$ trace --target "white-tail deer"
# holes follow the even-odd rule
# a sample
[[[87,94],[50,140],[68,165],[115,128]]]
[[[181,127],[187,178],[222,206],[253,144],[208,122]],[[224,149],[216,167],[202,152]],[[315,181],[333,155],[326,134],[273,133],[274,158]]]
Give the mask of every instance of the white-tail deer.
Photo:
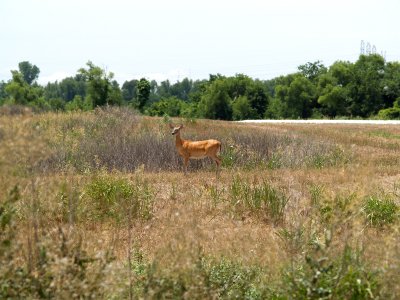
[[[174,126],[170,123],[169,125],[172,130],[172,135],[176,135],[176,147],[179,154],[183,159],[184,163],[184,172],[186,175],[189,159],[201,159],[206,157],[210,157],[216,163],[217,167],[216,173],[218,177],[218,175],[221,163],[221,158],[217,156],[221,149],[221,142],[217,140],[213,139],[198,141],[193,141],[181,139],[180,132],[184,125]]]

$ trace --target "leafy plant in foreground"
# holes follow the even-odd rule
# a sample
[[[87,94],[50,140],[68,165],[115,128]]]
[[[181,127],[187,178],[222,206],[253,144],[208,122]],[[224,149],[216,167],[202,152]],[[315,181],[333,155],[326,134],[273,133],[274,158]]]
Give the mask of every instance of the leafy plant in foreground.
[[[369,196],[365,201],[363,209],[367,222],[372,226],[380,227],[386,225],[394,223],[395,221],[399,219],[399,206],[391,198],[387,196],[383,196],[383,198],[376,196]]]

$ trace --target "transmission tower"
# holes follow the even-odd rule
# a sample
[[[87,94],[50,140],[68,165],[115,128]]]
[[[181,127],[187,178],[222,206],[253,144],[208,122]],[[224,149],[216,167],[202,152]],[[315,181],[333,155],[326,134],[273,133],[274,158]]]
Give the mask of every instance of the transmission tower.
[[[366,47],[366,54],[369,55],[371,54],[371,45],[368,41]]]
[[[381,55],[384,59],[386,62],[386,51],[381,51]]]
[[[365,53],[365,44],[364,40],[361,40],[360,53],[362,55],[366,54]]]

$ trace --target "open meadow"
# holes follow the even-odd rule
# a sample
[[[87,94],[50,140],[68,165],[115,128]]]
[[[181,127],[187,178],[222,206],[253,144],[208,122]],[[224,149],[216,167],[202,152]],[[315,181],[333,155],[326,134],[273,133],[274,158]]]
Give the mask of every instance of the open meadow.
[[[0,120],[0,298],[117,299],[400,299],[400,125],[278,124],[248,124],[224,121],[158,118],[142,116],[126,108],[105,108],[87,112],[33,114],[28,111],[1,111]],[[171,121],[177,124],[183,123],[182,138],[196,140],[213,138],[222,142],[222,167],[219,177],[211,159],[190,160],[187,176],[183,174],[183,164],[175,149],[175,139],[169,127]]]

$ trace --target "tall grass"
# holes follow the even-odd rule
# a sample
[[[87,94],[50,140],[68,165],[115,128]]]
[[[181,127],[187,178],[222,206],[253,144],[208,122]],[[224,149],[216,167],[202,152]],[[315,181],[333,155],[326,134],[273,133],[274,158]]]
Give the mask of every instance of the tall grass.
[[[124,178],[100,174],[95,176],[85,187],[81,206],[82,213],[86,218],[93,219],[101,219],[106,217],[110,217],[119,220],[126,218],[126,211],[131,211],[130,217],[135,220],[147,220],[151,218],[153,213],[154,199],[154,192],[149,183],[137,177],[133,183]]]
[[[277,224],[284,221],[285,211],[286,206],[289,200],[284,191],[278,189],[274,187],[266,181],[264,181],[260,184],[251,184],[235,176],[230,187],[230,201],[232,209],[237,213],[242,214],[249,212],[257,215],[264,220]]]
[[[133,269],[136,280],[135,284],[132,288],[134,298],[157,299],[265,299],[270,298],[273,294],[272,290],[267,283],[265,271],[261,268],[256,266],[248,266],[244,265],[239,262],[223,258],[210,257],[200,253],[183,268],[178,270],[173,270],[159,266],[157,261],[150,262],[140,252],[136,252],[133,259]]]
[[[33,237],[34,251],[30,246],[26,251],[27,260],[21,260],[18,254],[22,245],[21,241],[17,239],[18,225],[15,221],[16,215],[16,204],[20,199],[19,189],[15,187],[10,192],[5,202],[0,207],[0,299],[67,299],[100,298],[104,296],[108,286],[103,283],[108,280],[106,276],[112,259],[109,253],[100,253],[96,256],[92,256],[86,253],[82,246],[82,239],[75,233],[58,227],[57,232],[47,236],[39,236],[37,231]]]
[[[168,126],[161,119],[152,123],[140,117],[134,112],[127,109],[98,109],[88,118],[73,114],[66,118],[58,124],[46,124],[47,128],[56,125],[56,138],[51,138],[52,155],[38,162],[37,167],[42,170],[64,170],[71,167],[81,172],[103,168],[122,171],[131,172],[142,166],[148,171],[169,171],[182,169],[182,162],[175,148],[174,138],[170,134]],[[222,129],[206,134],[201,130],[195,131],[200,127],[197,123],[194,129],[189,129],[183,133],[184,138],[195,140],[211,138],[219,139],[222,143],[222,153],[223,167],[252,169],[257,168],[268,168],[272,169],[310,167],[320,168],[339,165],[347,162],[348,157],[342,149],[335,145],[325,142],[316,142],[309,138],[290,135],[281,135],[265,131],[250,131],[239,127],[234,131],[227,132]],[[207,169],[214,168],[210,160],[196,160],[189,163],[190,170]]]
[[[105,108],[85,113],[54,114],[5,114],[0,117],[0,277],[0,298],[113,299],[182,299],[395,299],[399,298],[399,246],[398,191],[388,191],[392,185],[398,186],[399,154],[385,143],[400,134],[398,127],[389,128],[392,135],[370,136],[371,129],[358,126],[311,127],[286,125],[272,126],[244,126],[233,123],[199,120],[187,124],[182,134],[184,138],[195,140],[214,138],[221,140],[224,165],[220,177],[209,176],[214,165],[210,160],[191,161],[189,176],[176,172],[183,167],[168,127],[168,119],[145,118],[128,109]],[[376,193],[380,188],[386,192]]]
[[[344,150],[337,146],[328,142],[316,141],[307,137],[301,137],[289,134],[282,135],[268,132],[269,131],[246,131],[242,132],[238,131],[233,133],[229,137],[232,148],[229,153],[232,161],[241,166],[246,166],[250,169],[261,166],[271,169],[288,168],[313,167],[319,168],[339,165],[347,162],[349,158],[344,151]]]
[[[392,224],[400,220],[399,206],[390,195],[375,195],[369,196],[365,199],[364,204],[363,211],[368,224],[372,226],[379,227]]]

